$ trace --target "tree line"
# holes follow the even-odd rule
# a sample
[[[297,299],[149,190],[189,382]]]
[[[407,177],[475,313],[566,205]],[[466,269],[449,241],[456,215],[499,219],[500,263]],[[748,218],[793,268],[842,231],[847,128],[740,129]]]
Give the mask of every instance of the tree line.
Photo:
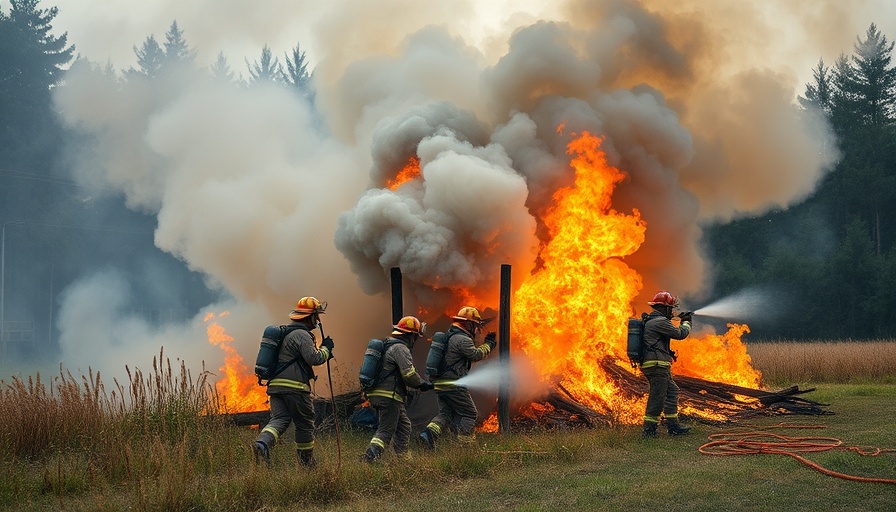
[[[830,66],[821,59],[813,70],[813,78],[798,99],[801,108],[822,111],[834,131],[841,158],[833,169],[826,174],[814,193],[800,204],[760,216],[707,227],[703,240],[714,269],[714,296],[721,297],[752,286],[772,290],[767,319],[752,325],[753,337],[761,339],[871,339],[896,337],[896,310],[892,292],[896,289],[896,141],[893,134],[896,117],[896,68],[891,64],[893,45],[872,23],[863,36],[857,36],[852,56],[843,54]]]
[[[896,116],[896,71],[891,62],[893,46],[873,23],[862,37],[857,35],[853,53],[828,64],[820,59],[799,101],[801,108],[822,111],[832,127],[841,158],[809,198],[796,205],[759,216],[706,226],[702,243],[711,263],[713,297],[722,297],[749,288],[761,287],[775,292],[775,301],[769,303],[769,315],[750,324],[753,339],[817,339],[876,338],[896,336],[890,304],[896,281],[896,152],[893,129]],[[0,14],[0,223],[25,219],[50,224],[60,218],[89,217],[94,222],[120,218],[148,233],[137,246],[148,251],[158,251],[152,244],[153,218],[127,210],[121,197],[105,204],[85,203],[59,159],[66,138],[75,137],[62,126],[52,107],[51,90],[64,86],[64,73],[70,66],[93,65],[78,57],[66,34],[52,35],[52,23],[59,9],[40,7],[40,0],[11,0],[9,11]],[[312,72],[305,54],[298,44],[280,60],[266,44],[255,61],[246,60],[246,75],[235,73],[222,52],[210,67],[200,69],[183,31],[174,20],[160,43],[153,34],[133,48],[137,65],[120,71],[107,64],[101,70],[124,85],[131,82],[163,79],[181,70],[204,73],[208,79],[225,81],[238,88],[274,83],[289,87],[313,103]],[[45,230],[31,234],[33,251],[44,258],[25,257],[42,277],[48,271],[37,263],[50,254],[76,254],[85,243],[81,235]],[[58,290],[78,272],[60,260],[52,264]],[[112,261],[126,258],[109,250]],[[47,298],[35,298],[35,303],[48,304]]]

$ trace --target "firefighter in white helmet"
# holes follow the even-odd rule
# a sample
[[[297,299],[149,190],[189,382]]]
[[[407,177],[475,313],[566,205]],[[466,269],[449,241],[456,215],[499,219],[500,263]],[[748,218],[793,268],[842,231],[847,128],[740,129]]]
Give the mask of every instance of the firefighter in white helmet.
[[[469,392],[466,387],[456,385],[455,381],[467,375],[472,367],[473,362],[486,358],[496,345],[496,333],[491,332],[486,335],[483,343],[477,347],[473,341],[482,330],[483,323],[479,310],[471,306],[463,306],[453,318],[454,322],[447,332],[448,338],[444,357],[445,371],[442,375],[432,378],[437,396],[439,412],[424,429],[419,436],[426,449],[434,449],[436,440],[449,427],[457,428],[457,439],[463,443],[472,443],[475,439],[474,429],[478,414],[477,409]]]
[[[424,391],[433,390],[433,384],[425,380],[416,370],[412,358],[411,351],[417,339],[425,333],[425,324],[413,316],[405,316],[394,325],[390,337],[385,338],[382,367],[376,379],[376,385],[366,395],[372,408],[378,415],[378,428],[361,460],[370,463],[379,461],[384,450],[391,442],[393,450],[398,459],[406,460],[410,458],[409,445],[411,430],[411,423],[406,411],[405,402],[407,395],[407,386]]]
[[[315,377],[312,367],[323,364],[333,356],[334,342],[329,336],[322,340],[320,348],[316,347],[314,329],[320,324],[320,315],[326,310],[326,304],[313,297],[303,297],[297,303],[295,309],[290,312],[289,319],[293,322],[286,327],[295,327],[284,339],[278,355],[279,364],[288,364],[285,369],[268,383],[267,392],[269,396],[271,418],[257,438],[253,446],[256,463],[262,460],[270,466],[270,451],[292,422],[295,427],[295,439],[298,461],[303,467],[313,468],[316,464],[313,454],[314,411],[310,383]]]
[[[670,435],[686,435],[690,429],[681,425],[678,420],[678,400],[679,388],[672,378],[671,366],[676,356],[670,345],[671,339],[680,340],[684,339],[689,335],[691,328],[692,312],[683,312],[679,314],[680,322],[677,326],[672,322],[673,311],[679,304],[679,300],[667,291],[659,291],[648,304],[654,310],[645,318],[644,333],[644,356],[640,368],[650,384],[643,426],[642,436],[648,438],[657,436],[657,428],[661,414],[664,418]]]

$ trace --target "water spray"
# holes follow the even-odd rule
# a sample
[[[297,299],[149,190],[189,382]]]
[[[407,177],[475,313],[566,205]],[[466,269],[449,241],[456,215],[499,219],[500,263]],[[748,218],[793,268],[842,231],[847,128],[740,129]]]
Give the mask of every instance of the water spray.
[[[760,318],[767,318],[780,312],[780,308],[772,304],[774,295],[773,291],[754,288],[749,288],[718,300],[695,310],[694,315],[744,321],[753,320]]]

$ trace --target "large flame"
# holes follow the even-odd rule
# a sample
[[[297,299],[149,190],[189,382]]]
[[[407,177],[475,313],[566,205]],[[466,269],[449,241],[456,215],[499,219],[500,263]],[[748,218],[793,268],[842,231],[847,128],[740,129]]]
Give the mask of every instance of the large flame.
[[[213,313],[208,313],[204,319],[207,324],[208,342],[219,347],[225,352],[225,365],[219,369],[223,374],[215,383],[216,391],[220,399],[225,412],[229,413],[258,411],[266,408],[267,396],[263,387],[258,386],[254,371],[250,371],[237,351],[231,344],[234,338],[226,333],[222,326],[213,321],[217,316]],[[229,312],[221,312],[217,318],[228,316]]]
[[[637,424],[643,416],[645,398],[630,399],[618,389],[618,385],[597,363],[609,355],[628,367],[625,351],[627,319],[636,313],[631,306],[642,287],[641,276],[621,260],[641,247],[647,227],[637,210],[628,215],[612,209],[611,197],[616,184],[625,179],[625,174],[607,163],[599,138],[586,132],[569,143],[568,149],[575,174],[575,185],[556,191],[553,207],[544,220],[552,237],[540,253],[544,264],[520,286],[513,299],[514,341],[534,361],[543,381],[560,384],[579,400],[597,411],[609,414],[621,423]],[[750,359],[739,337],[749,329],[745,326],[731,325],[729,332],[721,336],[709,335],[679,343],[675,346],[681,355],[674,368],[675,372],[746,386],[758,386],[760,374],[750,367]],[[703,411],[704,415],[715,415],[710,411]]]
[[[598,362],[609,356],[628,368],[625,344],[628,318],[638,313],[631,306],[642,287],[641,276],[622,260],[637,251],[645,240],[647,225],[636,209],[630,215],[612,209],[612,195],[616,185],[626,177],[623,172],[607,163],[599,138],[585,131],[568,144],[575,173],[574,185],[558,190],[554,196],[554,205],[544,218],[550,237],[540,253],[541,267],[523,282],[513,297],[513,337],[517,346],[533,360],[543,382],[560,385],[581,402],[626,424],[637,424],[642,420],[646,397],[630,398],[613,378],[602,370]],[[749,331],[746,325],[729,324],[729,330],[723,334],[694,335],[674,346],[679,355],[673,372],[748,387],[758,387],[761,375],[751,365],[740,336]],[[229,413],[264,409],[267,397],[240,356],[230,344],[233,340],[219,324],[213,322],[208,325],[209,342],[222,348],[226,353],[223,377],[215,384],[219,395],[225,397]],[[405,182],[420,177],[419,160],[414,156],[387,186],[393,190]],[[708,418],[718,418],[718,411],[682,409],[682,412]],[[524,414],[538,417],[548,405],[532,403]],[[458,297],[475,298],[476,290],[454,290]],[[492,431],[498,427],[493,416],[487,423]],[[215,318],[213,314],[206,317],[206,323]]]

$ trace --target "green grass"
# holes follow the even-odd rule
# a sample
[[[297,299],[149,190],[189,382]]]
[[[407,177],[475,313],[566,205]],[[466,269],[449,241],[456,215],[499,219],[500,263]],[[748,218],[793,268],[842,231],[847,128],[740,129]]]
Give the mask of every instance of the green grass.
[[[387,461],[371,467],[359,461],[372,433],[343,429],[338,443],[333,431],[317,434],[315,453],[321,466],[311,473],[297,466],[289,430],[273,450],[273,468],[255,466],[250,447],[258,431],[203,415],[211,393],[202,376],[194,380],[188,374],[157,365],[147,378],[134,375],[129,387],[121,386],[108,398],[97,378],[78,380],[64,374],[52,381],[59,398],[36,385],[6,384],[0,405],[0,510],[137,511],[289,511],[296,510],[399,511],[516,510],[520,511],[661,509],[665,511],[890,510],[896,500],[896,485],[852,481],[827,476],[784,455],[771,454],[718,457],[698,452],[711,434],[748,427],[794,436],[824,436],[842,440],[844,445],[896,449],[891,418],[896,417],[896,383],[821,384],[804,398],[828,404],[833,416],[771,416],[725,427],[694,424],[691,436],[642,440],[638,426],[568,431],[517,432],[506,436],[480,433],[475,447],[462,446],[443,439],[435,453],[423,453],[415,445],[412,462]],[[831,470],[859,476],[896,479],[896,452],[867,458],[847,450],[807,454],[807,458]],[[780,427],[795,424],[825,428],[816,431]]]
[[[278,511],[297,510],[400,511],[515,510],[519,511],[656,509],[705,511],[828,510],[889,510],[896,499],[896,485],[856,482],[826,476],[784,455],[707,456],[697,451],[710,434],[736,428],[696,425],[691,436],[640,440],[638,427],[557,432],[518,433],[507,436],[480,434],[475,449],[444,442],[435,454],[418,453],[410,463],[394,461],[371,467],[357,461],[370,437],[366,432],[341,432],[342,463],[337,471],[335,435],[319,434],[317,452],[322,467],[311,473],[298,468],[288,442],[274,448],[272,469],[254,466],[248,447],[256,432],[247,428],[225,427],[228,438],[215,446],[226,454],[192,453],[192,462],[176,453],[161,454],[153,460],[134,464],[133,476],[116,481],[104,475],[95,462],[70,455],[29,462],[4,460],[0,492],[4,510],[255,510]],[[840,438],[845,444],[894,448],[889,420],[896,414],[896,385],[820,385],[810,398],[830,404],[830,416],[778,416],[753,420],[739,427],[771,428],[785,423],[826,427],[822,430],[772,429],[780,433],[797,436],[810,435]],[[846,450],[809,454],[809,458],[829,469],[862,476],[896,478],[896,453],[866,458]]]

